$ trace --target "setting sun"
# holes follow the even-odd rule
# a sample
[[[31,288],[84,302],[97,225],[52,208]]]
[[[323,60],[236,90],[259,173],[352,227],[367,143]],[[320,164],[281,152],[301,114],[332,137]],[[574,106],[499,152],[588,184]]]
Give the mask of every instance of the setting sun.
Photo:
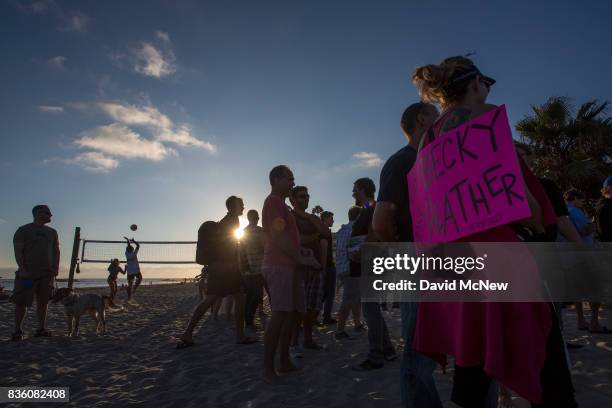
[[[246,218],[240,215],[239,220],[239,226],[234,232],[234,237],[238,240],[242,239],[244,235],[244,229],[248,224],[248,222]]]
[[[242,228],[238,227],[234,232],[234,235],[237,240],[239,240],[244,236],[244,232]]]

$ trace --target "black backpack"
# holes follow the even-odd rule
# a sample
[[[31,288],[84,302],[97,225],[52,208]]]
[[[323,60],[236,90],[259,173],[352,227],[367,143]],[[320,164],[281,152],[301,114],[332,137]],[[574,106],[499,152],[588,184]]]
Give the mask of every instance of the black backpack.
[[[203,265],[210,265],[217,257],[217,249],[219,242],[220,227],[218,223],[214,221],[205,221],[200,227],[198,231],[198,236],[196,252],[196,263]]]

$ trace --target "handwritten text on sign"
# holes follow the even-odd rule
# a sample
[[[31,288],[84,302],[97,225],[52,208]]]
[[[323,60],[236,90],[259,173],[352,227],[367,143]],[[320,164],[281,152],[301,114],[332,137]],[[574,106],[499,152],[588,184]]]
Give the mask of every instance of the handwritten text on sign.
[[[449,242],[468,235],[531,216],[519,166],[514,147],[505,107],[502,105],[438,137],[420,151],[414,166],[407,176],[414,236],[416,242]]]

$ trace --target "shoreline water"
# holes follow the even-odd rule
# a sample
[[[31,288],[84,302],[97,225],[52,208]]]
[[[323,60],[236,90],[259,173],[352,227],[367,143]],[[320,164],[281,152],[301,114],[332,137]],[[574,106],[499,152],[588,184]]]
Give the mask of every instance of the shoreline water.
[[[193,283],[193,278],[187,278],[187,280],[178,278],[143,278],[141,286],[160,285],[175,284],[179,284],[184,282],[189,283]],[[73,287],[78,289],[83,288],[108,288],[107,280],[100,278],[94,278],[90,279],[75,279]],[[1,278],[0,281],[0,286],[6,291],[12,291],[14,287],[14,279]],[[68,283],[67,279],[62,278],[62,279],[56,281],[56,287],[60,288],[67,287]],[[127,278],[119,278],[117,281],[118,285],[127,284]]]

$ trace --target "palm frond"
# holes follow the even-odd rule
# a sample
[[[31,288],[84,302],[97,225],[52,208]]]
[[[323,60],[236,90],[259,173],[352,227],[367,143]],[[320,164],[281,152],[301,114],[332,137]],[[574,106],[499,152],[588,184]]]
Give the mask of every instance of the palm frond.
[[[585,121],[589,121],[596,120],[600,114],[605,113],[607,110],[609,103],[607,100],[600,104],[599,105],[597,99],[589,102],[584,103],[579,109],[576,115],[576,120]]]

